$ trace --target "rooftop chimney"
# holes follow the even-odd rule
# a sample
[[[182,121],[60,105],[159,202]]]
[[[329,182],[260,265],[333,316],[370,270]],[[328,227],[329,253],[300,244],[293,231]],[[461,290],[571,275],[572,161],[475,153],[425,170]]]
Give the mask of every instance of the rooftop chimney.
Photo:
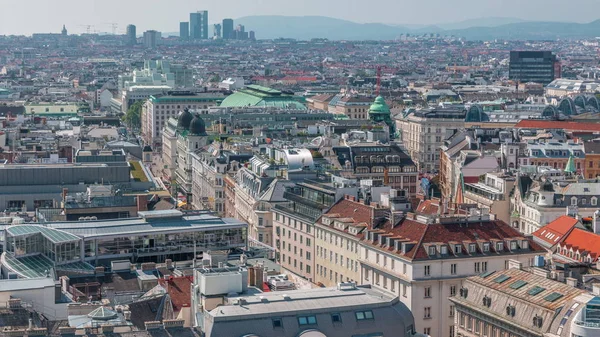
[[[567,277],[569,278],[566,278],[566,284],[572,287],[574,287],[576,288],[578,283],[577,279],[571,277]]]
[[[508,261],[508,265],[509,269],[517,269],[521,270],[522,268],[522,263],[520,261],[511,259],[511,260]]]

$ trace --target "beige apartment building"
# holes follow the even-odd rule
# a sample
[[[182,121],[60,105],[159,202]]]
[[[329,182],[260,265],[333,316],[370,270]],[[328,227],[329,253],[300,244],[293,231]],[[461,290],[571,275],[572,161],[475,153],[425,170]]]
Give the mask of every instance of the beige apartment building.
[[[487,272],[507,269],[509,259],[517,260],[525,266],[531,266],[534,256],[543,254],[544,250],[532,241],[521,236],[519,232],[503,222],[494,220],[493,216],[479,213],[460,217],[435,218],[409,213],[406,219],[392,228],[367,230],[360,244],[361,284],[371,284],[374,288],[394,294],[411,309],[415,317],[415,324],[417,331],[431,336],[454,337],[454,307],[448,298],[457,295],[465,278]]]
[[[334,187],[332,183],[322,183],[309,180],[297,183],[294,187],[286,187],[283,197],[290,201],[276,204],[272,209],[274,215],[273,224],[273,236],[275,243],[276,261],[285,269],[312,282],[315,280],[315,224],[321,215],[346,195],[356,196],[358,190],[356,186],[344,186],[338,185]]]
[[[359,249],[359,244],[363,231],[372,228],[375,217],[380,216],[387,210],[370,206],[357,201],[352,197],[348,196],[338,202],[315,223],[315,283],[328,287],[333,286],[340,282],[360,282]]]
[[[400,138],[409,155],[415,163],[420,172],[440,170],[440,148],[444,143],[446,137],[452,134],[452,131],[464,128],[466,112],[463,108],[454,108],[439,108],[424,110],[414,111],[396,121],[397,129],[400,133]]]

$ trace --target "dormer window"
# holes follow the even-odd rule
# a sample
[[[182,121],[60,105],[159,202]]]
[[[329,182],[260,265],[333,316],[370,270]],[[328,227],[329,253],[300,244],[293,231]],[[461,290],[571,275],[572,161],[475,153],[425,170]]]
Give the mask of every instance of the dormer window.
[[[504,250],[504,246],[503,242],[498,242],[496,245],[496,250],[500,252]]]
[[[454,245],[454,253],[456,254],[460,254],[462,252],[462,248],[461,245],[457,244],[458,245]]]
[[[474,244],[469,244],[469,253],[475,253],[476,251],[476,245]]]
[[[434,246],[430,246],[429,249],[429,254],[430,256],[434,256],[436,253],[436,247]]]
[[[484,243],[483,246],[483,252],[489,252],[490,248],[490,244],[488,243]]]
[[[528,242],[527,240],[523,240],[521,243],[521,248],[524,249],[528,249]]]
[[[440,249],[442,255],[447,255],[448,253],[448,247],[444,245],[445,246],[441,246]]]
[[[517,242],[515,241],[511,241],[510,243],[510,247],[511,251],[514,250],[518,249],[517,248]]]

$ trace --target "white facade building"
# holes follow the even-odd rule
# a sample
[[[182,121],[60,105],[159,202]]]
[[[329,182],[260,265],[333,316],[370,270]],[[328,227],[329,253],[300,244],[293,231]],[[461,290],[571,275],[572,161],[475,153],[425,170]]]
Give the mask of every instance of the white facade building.
[[[544,250],[527,239],[523,238],[519,232],[502,222],[481,214],[460,218],[443,218],[433,219],[409,214],[408,218],[391,230],[380,230],[376,229],[367,231],[365,240],[361,241],[360,257],[362,284],[371,284],[374,288],[394,294],[414,312],[416,331],[433,336],[453,336],[454,326],[453,309],[452,304],[448,298],[457,294],[464,278],[486,272],[507,269],[509,259],[517,260],[525,266],[530,266],[535,255],[543,254]]]

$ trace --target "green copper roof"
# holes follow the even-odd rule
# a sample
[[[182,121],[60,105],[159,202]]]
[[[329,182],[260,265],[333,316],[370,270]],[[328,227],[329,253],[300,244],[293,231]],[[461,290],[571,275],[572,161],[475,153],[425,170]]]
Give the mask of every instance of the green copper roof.
[[[369,112],[372,113],[390,113],[390,111],[389,107],[383,98],[384,97],[378,96],[370,107]]]
[[[576,168],[574,158],[572,152],[570,155],[564,171],[568,173],[574,173],[576,172]]]
[[[225,98],[220,105],[222,107],[246,107],[250,106],[261,107],[274,107],[284,109],[292,109],[305,110],[307,109],[304,103],[304,98],[287,94],[284,94],[280,91],[256,85],[250,85],[245,88],[240,90]]]

